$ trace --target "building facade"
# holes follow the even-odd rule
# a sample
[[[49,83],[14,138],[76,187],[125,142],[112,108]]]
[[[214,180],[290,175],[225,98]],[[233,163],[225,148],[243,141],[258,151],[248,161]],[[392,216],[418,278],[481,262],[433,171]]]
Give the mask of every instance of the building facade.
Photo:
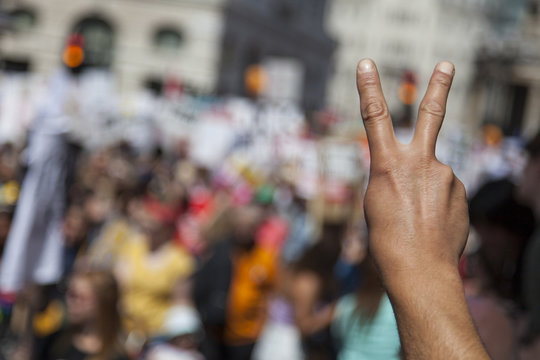
[[[158,88],[166,79],[178,80],[182,84],[202,93],[218,92],[224,94],[245,95],[244,77],[246,68],[255,63],[266,66],[274,84],[266,95],[277,95],[296,102],[307,108],[320,108],[324,106],[326,83],[331,71],[331,60],[335,44],[325,33],[323,26],[326,0],[272,0],[258,1],[236,0],[55,0],[5,0],[3,7],[13,16],[13,30],[0,39],[4,71],[25,71],[47,75],[62,65],[62,54],[71,33],[82,33],[85,43],[84,64],[108,69],[115,75],[120,91],[130,91],[145,85]]]
[[[223,30],[223,0],[64,0],[4,0],[3,8],[12,15],[14,29],[0,38],[0,48],[5,70],[29,71],[47,75],[62,65],[62,53],[69,35],[74,32],[83,32],[85,39],[85,62],[109,69],[115,75],[120,90],[127,91],[134,90],[145,84],[162,81],[166,78],[172,78],[201,92],[213,91],[216,85],[221,37]]]
[[[377,64],[388,105],[395,121],[401,118],[407,111],[412,112],[409,117],[416,118],[414,112],[424,93],[431,74],[436,63],[442,60],[449,60],[455,64],[456,72],[448,104],[444,130],[456,130],[470,125],[471,120],[467,110],[471,105],[469,96],[473,75],[475,71],[475,57],[486,31],[485,8],[483,1],[419,0],[404,1],[394,0],[335,0],[328,11],[327,24],[330,34],[336,38],[339,44],[335,58],[335,71],[329,84],[328,103],[344,117],[350,119],[359,119],[358,100],[355,81],[356,64],[361,58],[368,57],[374,59]],[[400,97],[401,87],[405,79],[414,83],[417,95],[410,106],[405,105]]]
[[[324,27],[324,19],[326,7],[326,0],[230,0],[225,15],[225,24],[218,90],[221,93],[245,94],[245,83],[246,69],[255,64],[263,64],[267,70],[273,68],[277,70],[273,72],[276,76],[270,75],[268,80],[271,94],[288,93],[289,98],[296,99],[306,109],[319,109],[324,107],[326,86],[332,70],[332,57],[336,43],[328,36]]]
[[[475,106],[474,111],[477,117],[484,123],[494,124],[500,127],[506,135],[520,136],[526,139],[532,137],[540,128],[540,1],[536,0],[525,2],[512,3],[512,13],[517,14],[513,21],[506,21],[504,31],[493,31],[492,35],[478,54],[474,86]],[[499,28],[500,16],[492,16],[491,21],[492,27]]]

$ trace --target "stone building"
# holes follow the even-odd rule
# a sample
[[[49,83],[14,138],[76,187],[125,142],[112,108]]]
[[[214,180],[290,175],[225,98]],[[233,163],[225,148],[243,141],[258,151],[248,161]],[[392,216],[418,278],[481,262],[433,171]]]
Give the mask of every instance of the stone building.
[[[145,85],[158,88],[166,79],[176,80],[197,92],[244,95],[245,69],[256,62],[265,65],[274,85],[268,88],[264,95],[268,97],[283,97],[297,102],[308,108],[320,108],[324,106],[326,82],[331,70],[330,62],[335,44],[326,34],[323,27],[326,0],[276,0],[254,1],[230,0],[48,0],[4,0],[3,6],[12,17],[14,30],[0,38],[0,48],[4,70],[49,74],[61,65],[62,53],[69,35],[75,32],[84,35],[84,65],[109,69],[116,77],[120,90],[129,91]]]
[[[215,89],[220,55],[220,48],[223,25],[223,0],[76,0],[3,0],[2,7],[12,16],[13,30],[0,38],[0,47],[4,69],[8,71],[29,71],[40,74],[49,74],[61,65],[61,58],[68,36],[74,32],[81,32],[85,38],[85,64],[109,69],[115,76],[120,89],[124,91],[131,91],[145,84],[159,82],[166,78],[174,78],[198,91],[207,92]]]
[[[501,18],[501,16],[492,16],[490,20],[493,28],[502,30],[493,32],[491,37],[487,39],[477,58],[473,95],[475,100],[474,114],[484,123],[489,123],[498,125],[506,135],[520,136],[528,138],[534,135],[540,128],[540,2],[536,0],[525,2],[508,3],[512,8],[504,14],[514,13],[514,19]],[[500,21],[504,21],[504,27],[500,26]]]
[[[319,109],[324,106],[326,85],[332,70],[332,58],[336,43],[328,36],[324,27],[326,0],[230,0],[226,10],[223,48],[218,89],[220,93],[228,93],[241,94],[245,93],[244,79],[246,70],[250,65],[261,64],[271,69],[276,69],[277,77],[270,76],[270,97],[285,93],[292,98],[296,98],[307,109]]]
[[[327,21],[328,32],[339,42],[335,57],[335,71],[329,85],[327,102],[347,119],[359,119],[358,100],[355,82],[355,71],[358,60],[365,57],[373,58],[378,66],[387,101],[394,120],[400,119],[407,110],[412,112],[410,117],[415,118],[414,112],[424,93],[435,64],[441,60],[450,60],[456,65],[456,73],[452,87],[444,130],[459,130],[472,124],[467,109],[471,106],[469,97],[475,68],[476,53],[488,28],[485,12],[485,2],[481,0],[413,0],[409,1],[389,0],[334,0],[329,10]],[[417,84],[417,98],[409,108],[399,98],[400,88],[406,76]]]

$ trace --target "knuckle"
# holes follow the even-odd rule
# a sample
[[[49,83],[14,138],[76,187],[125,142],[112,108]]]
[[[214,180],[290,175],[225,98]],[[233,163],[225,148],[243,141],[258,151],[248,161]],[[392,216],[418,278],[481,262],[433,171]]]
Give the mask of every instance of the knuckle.
[[[454,173],[451,167],[447,165],[441,164],[441,166],[439,170],[441,180],[445,183],[450,184],[454,183],[455,179]]]
[[[455,191],[458,197],[466,198],[466,189],[463,183],[456,177],[454,177],[454,183],[453,181]]]
[[[364,120],[370,122],[385,118],[388,116],[388,111],[386,106],[382,100],[375,98],[370,98],[366,100],[365,105],[362,110],[362,116]]]
[[[432,99],[428,100],[421,103],[420,108],[420,112],[434,117],[444,117],[445,113],[445,109],[444,105],[439,102]]]
[[[381,162],[376,166],[372,166],[370,172],[372,177],[377,178],[377,177],[384,178],[388,178],[393,176],[396,171],[397,167],[397,164],[393,161],[389,160],[387,161]]]
[[[448,75],[440,73],[438,73],[435,77],[434,75],[433,81],[435,85],[443,87],[450,87],[451,85],[451,77],[448,76]]]
[[[380,178],[384,178],[391,177],[393,172],[393,169],[387,166],[379,166],[379,167],[372,169],[372,176],[375,177]]]

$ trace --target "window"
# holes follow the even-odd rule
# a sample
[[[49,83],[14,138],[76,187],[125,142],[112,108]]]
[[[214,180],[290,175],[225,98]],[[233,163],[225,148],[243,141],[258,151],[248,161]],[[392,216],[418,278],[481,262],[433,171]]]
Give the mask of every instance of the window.
[[[114,34],[111,25],[106,21],[96,16],[92,16],[79,21],[74,27],[73,33],[77,33],[82,35],[84,39],[84,59],[83,66],[98,67],[109,68],[112,62],[114,47]]]
[[[158,49],[168,51],[178,51],[181,47],[183,43],[184,39],[181,31],[177,29],[170,27],[165,27],[160,29],[155,33],[154,38],[154,46]]]
[[[37,21],[37,17],[35,11],[26,8],[24,9],[17,9],[12,11],[10,15],[11,15],[13,27],[16,33],[21,33],[26,32],[32,29],[36,25]]]
[[[1,64],[1,69],[7,73],[27,73],[31,70],[31,65],[28,59],[22,59],[18,58],[12,59],[4,58]]]

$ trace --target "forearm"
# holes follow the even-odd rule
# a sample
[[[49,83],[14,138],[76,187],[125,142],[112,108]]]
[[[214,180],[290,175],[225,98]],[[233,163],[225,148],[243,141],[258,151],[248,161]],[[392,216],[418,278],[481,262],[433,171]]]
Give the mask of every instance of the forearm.
[[[446,268],[440,266],[428,269],[383,275],[385,283],[396,317],[404,354],[406,359],[489,359],[473,325],[467,306],[460,277],[456,268],[450,266]]]

